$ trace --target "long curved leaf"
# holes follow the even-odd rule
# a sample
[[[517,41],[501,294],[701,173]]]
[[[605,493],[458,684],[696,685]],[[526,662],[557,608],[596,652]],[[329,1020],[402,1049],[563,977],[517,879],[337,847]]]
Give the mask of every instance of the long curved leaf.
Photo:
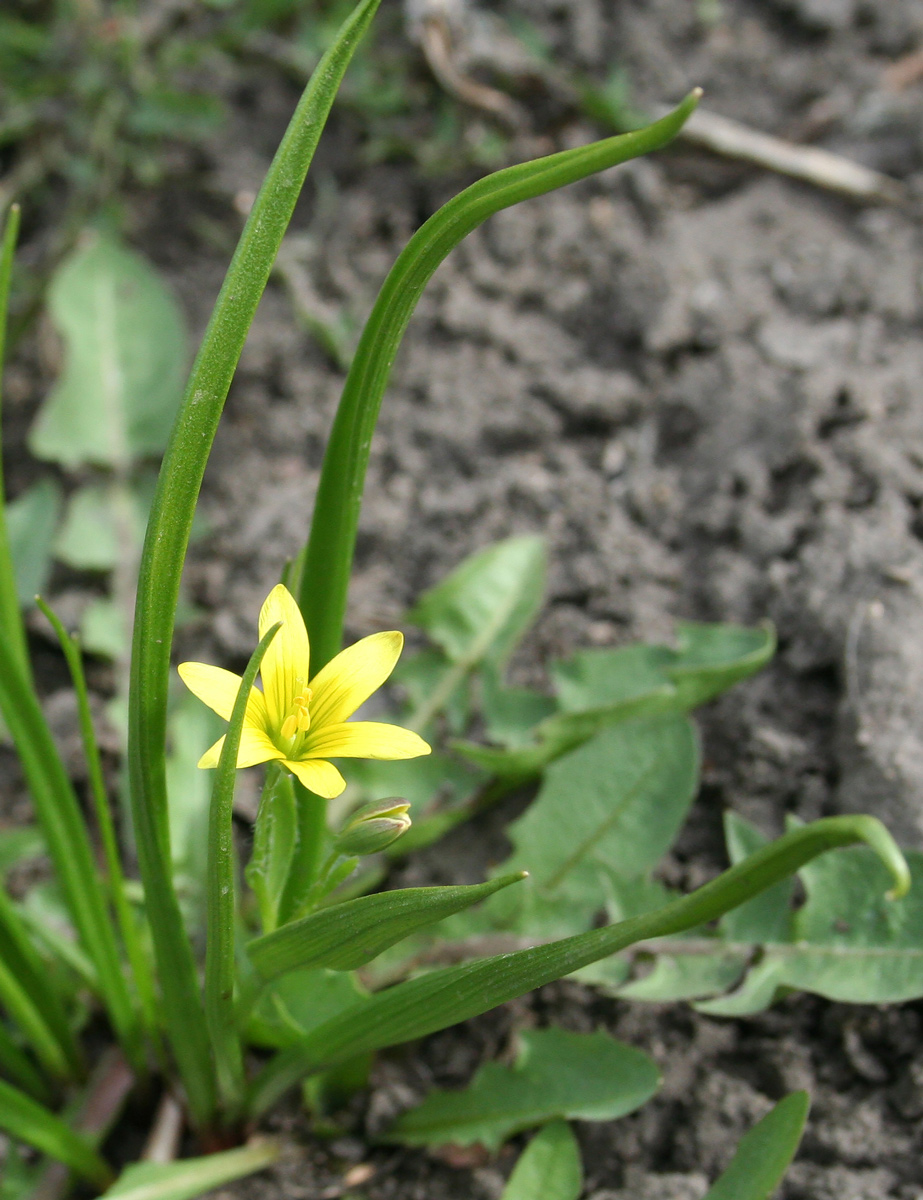
[[[183,925],[171,874],[164,760],[171,645],[182,569],[200,485],[227,393],[248,331],[341,80],[359,42],[375,14],[379,0],[360,0],[313,74],[275,156],[246,223],[195,362],[161,468],[146,535],[139,576],[132,653],[129,712],[129,774],[138,856],[161,981],[164,1016],[195,1123],[205,1123],[214,1109],[216,1093],[210,1047],[192,952]]]
[[[401,889],[362,897],[326,908],[249,943],[248,952],[255,967],[266,980],[298,968],[330,968],[338,970],[355,970],[415,931],[471,906],[525,877],[525,872],[516,872],[479,885]]]
[[[867,815],[823,819],[790,832],[694,892],[654,912],[543,945],[432,972],[386,989],[319,1027],[300,1044],[278,1054],[254,1080],[250,1095],[250,1111],[260,1114],[300,1078],[355,1055],[420,1037],[467,1019],[619,951],[639,941],[679,933],[715,919],[794,872],[815,857],[835,847],[864,842],[876,851],[894,878],[893,894],[902,895],[909,886],[909,871],[899,849],[881,822]]]
[[[323,464],[298,598],[309,632],[315,671],[339,652],[357,526],[370,447],[382,399],[400,341],[423,290],[440,263],[471,231],[496,212],[664,146],[675,136],[698,103],[699,91],[694,91],[669,115],[646,128],[498,171],[471,185],[441,208],[415,233],[388,274],[365,326],[340,401]]]

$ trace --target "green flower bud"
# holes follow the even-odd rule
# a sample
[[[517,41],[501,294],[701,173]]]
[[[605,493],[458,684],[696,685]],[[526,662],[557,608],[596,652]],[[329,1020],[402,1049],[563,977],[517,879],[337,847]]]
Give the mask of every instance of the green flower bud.
[[[336,838],[335,847],[340,854],[351,856],[365,855],[381,851],[403,834],[410,826],[409,803],[400,798],[394,797],[365,804],[353,814]]]

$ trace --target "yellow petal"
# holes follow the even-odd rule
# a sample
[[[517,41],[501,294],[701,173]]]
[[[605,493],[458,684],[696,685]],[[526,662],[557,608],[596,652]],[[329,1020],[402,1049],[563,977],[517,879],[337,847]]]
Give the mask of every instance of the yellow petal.
[[[229,720],[241,682],[241,677],[222,668],[198,662],[185,662],[178,665],[178,672],[184,683],[191,692],[225,720]]]
[[[304,754],[335,758],[342,757],[381,759],[401,759],[417,757],[431,753],[431,747],[414,732],[391,724],[357,721],[326,725],[310,734],[304,748]]]
[[[307,687],[310,661],[308,637],[303,618],[295,600],[284,585],[278,584],[272,591],[263,605],[259,616],[259,635],[261,639],[272,625],[281,620],[282,624],[267,650],[261,664],[261,674],[270,728],[280,730],[294,700]]]
[[[282,754],[274,745],[263,730],[248,726],[244,726],[238,751],[237,768],[252,766],[264,762],[283,758]],[[216,768],[225,739],[224,735],[202,756],[197,765],[201,768]]]
[[[368,636],[341,652],[320,671],[311,682],[312,698],[310,705],[312,727],[343,722],[354,713],[366,699],[384,683],[393,671],[403,647],[403,635],[396,630]]]
[[[341,794],[347,785],[344,778],[334,765],[321,759],[311,759],[298,761],[284,760],[283,765],[292,772],[307,789],[324,798],[331,799]]]

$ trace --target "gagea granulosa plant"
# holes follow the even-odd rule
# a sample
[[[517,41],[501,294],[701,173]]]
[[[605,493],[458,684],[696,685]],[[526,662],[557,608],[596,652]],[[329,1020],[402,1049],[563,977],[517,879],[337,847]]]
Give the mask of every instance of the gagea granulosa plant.
[[[595,902],[581,915],[561,890],[579,857],[611,833],[615,816],[572,850],[568,841],[600,799],[583,788],[585,758],[602,746],[619,759],[607,776],[625,804],[658,803],[645,826],[654,832],[680,820],[694,793],[698,751],[686,711],[759,667],[772,651],[772,632],[689,626],[678,649],[649,648],[644,686],[615,687],[624,660],[573,675],[559,704],[505,688],[502,666],[540,600],[541,554],[529,538],[490,548],[422,599],[414,617],[436,646],[403,680],[417,708],[395,722],[365,720],[357,711],[388,681],[402,653],[402,632],[376,632],[343,649],[342,629],[369,447],[395,353],[424,286],[451,249],[492,214],[666,145],[696,106],[696,91],[664,118],[640,130],[497,171],[460,192],[418,230],[394,264],[371,311],[350,369],[330,436],[306,545],[283,581],[267,579],[254,652],[241,676],[212,663],[184,662],[177,669],[187,688],[228,724],[219,741],[198,751],[211,788],[203,866],[204,929],[191,928],[174,871],[167,784],[168,706],[177,677],[171,654],[179,585],[203,473],[243,344],[342,77],[379,1],[361,0],[321,61],[290,123],[246,223],[188,381],[159,474],[140,561],[128,688],[127,777],[134,851],[123,858],[94,733],[79,646],[46,604],[76,687],[94,817],[88,822],[47,725],[32,674],[3,510],[0,504],[0,712],[19,757],[69,928],[63,935],[0,887],[0,1129],[11,1139],[6,1161],[8,1195],[29,1195],[51,1177],[49,1162],[64,1164],[55,1196],[75,1186],[111,1196],[190,1197],[271,1163],[280,1147],[259,1134],[261,1119],[288,1090],[310,1080],[319,1087],[377,1051],[446,1028],[552,981],[638,945],[695,931],[718,938],[711,925],[828,852],[855,844],[891,883],[874,874],[875,903],[899,905],[911,882],[907,863],[880,822],[867,815],[822,819],[762,845],[740,833],[735,865],[689,896],[655,893],[647,875],[664,846],[652,843],[620,910],[600,926]],[[548,787],[570,816],[556,824],[560,862],[518,860],[481,884],[378,891],[390,856],[436,838],[508,788],[543,775]],[[562,1118],[583,1113],[579,1096],[554,1092],[562,1057],[585,1056],[584,1081],[627,1062],[642,1084],[588,1108],[616,1116],[638,1106],[656,1085],[656,1073],[636,1050],[559,1033],[530,1044],[531,1061],[551,1079],[533,1124],[547,1124],[510,1182],[510,1197],[575,1197],[574,1145]],[[166,1090],[182,1115],[194,1157],[115,1169],[105,1144],[128,1095],[155,1096]],[[799,1098],[761,1122],[713,1194],[742,1200],[768,1195],[794,1150],[807,1109]],[[510,952],[439,963],[437,954],[393,967],[395,947],[444,932],[491,896],[485,911],[520,939]],[[439,714],[462,703],[477,673],[490,745],[446,745]],[[237,771],[263,769],[262,795],[246,860],[239,864],[232,817]],[[439,792],[442,771],[471,779],[471,799],[443,811],[409,798],[413,789]],[[0,307],[5,314],[19,221],[15,207],[6,216],[0,275]],[[552,934],[522,938],[517,894],[553,916]],[[563,1187],[556,1193],[536,1191],[534,1163],[557,1164]],[[401,763],[409,796],[392,796],[374,772]],[[96,1047],[103,1029],[112,1051],[92,1065],[85,1036],[91,1016]],[[393,1135],[410,1143],[427,1139],[410,1113]],[[488,1144],[524,1127],[514,1121],[478,1136]],[[674,771],[655,795],[660,769]]]

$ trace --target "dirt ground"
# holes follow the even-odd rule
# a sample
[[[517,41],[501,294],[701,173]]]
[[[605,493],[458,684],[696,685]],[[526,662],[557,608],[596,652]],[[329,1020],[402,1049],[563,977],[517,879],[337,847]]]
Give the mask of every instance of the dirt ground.
[[[701,714],[706,760],[703,792],[675,855],[673,874],[692,886],[721,866],[720,812],[729,806],[775,834],[789,812],[806,819],[859,809],[879,814],[908,846],[923,841],[923,344],[923,133],[923,84],[888,88],[886,68],[923,44],[923,5],[917,0],[719,0],[520,0],[505,8],[536,21],[562,65],[599,74],[614,60],[627,67],[639,104],[669,103],[700,83],[713,110],[785,136],[806,137],[907,181],[906,207],[858,207],[819,191],[680,147],[497,216],[451,256],[424,297],[401,352],[373,450],[348,624],[353,637],[394,626],[409,603],[470,551],[515,532],[540,531],[549,539],[552,567],[548,606],[515,669],[539,681],[544,660],[580,647],[668,637],[674,617],[777,623],[781,649],[772,667]],[[222,1193],[245,1200],[318,1200],[347,1194],[372,1200],[492,1200],[516,1155],[458,1165],[424,1152],[369,1149],[367,1138],[432,1085],[460,1085],[520,1027],[556,1021],[575,1031],[604,1027],[650,1052],[666,1072],[661,1095],[630,1119],[580,1128],[590,1200],[699,1200],[742,1133],[784,1092],[805,1086],[814,1096],[810,1127],[782,1200],[918,1200],[923,1196],[921,1007],[853,1008],[795,996],[756,1020],[707,1020],[684,1007],[627,1005],[564,982],[503,1010],[384,1057],[353,1113],[354,1130],[329,1145],[311,1139],[293,1106],[275,1124],[294,1133],[291,1153],[278,1169]],[[286,295],[271,286],[246,349],[206,480],[204,507],[212,532],[196,549],[187,575],[192,599],[214,613],[212,646],[203,647],[233,665],[252,649],[254,615],[267,588],[303,540],[326,433],[343,377],[295,324]],[[335,126],[318,160],[325,187],[310,192],[295,218],[315,288],[361,314],[408,233],[453,189],[399,164],[361,168]],[[134,238],[167,272],[199,329],[223,272],[224,251],[200,231],[236,228],[229,199],[255,189],[295,97],[279,83],[250,91],[211,154],[202,187],[136,201]],[[474,826],[442,844],[425,868],[442,883],[467,877],[479,834]],[[566,146],[599,134],[574,117],[534,133]],[[368,1161],[377,1173],[351,1190],[343,1174]]]

